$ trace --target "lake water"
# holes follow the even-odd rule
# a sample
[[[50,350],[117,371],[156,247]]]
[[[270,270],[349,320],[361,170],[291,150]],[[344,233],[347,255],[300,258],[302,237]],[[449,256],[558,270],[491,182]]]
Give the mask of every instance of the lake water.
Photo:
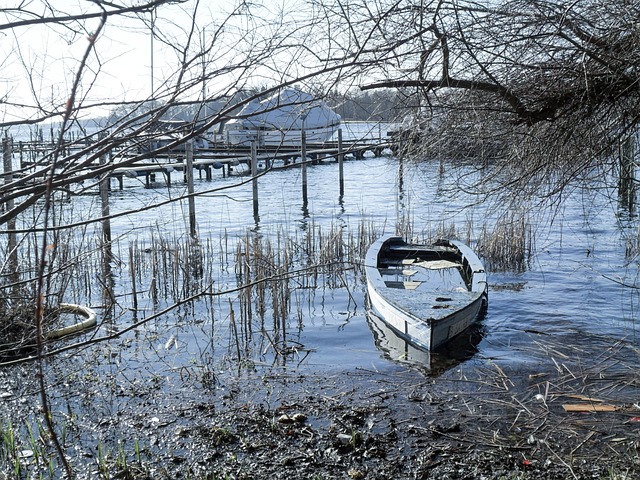
[[[481,339],[468,362],[501,362],[516,368],[528,368],[541,361],[541,344],[579,345],[586,362],[606,345],[621,341],[638,346],[638,259],[625,257],[626,237],[637,238],[637,219],[621,213],[611,191],[575,191],[560,207],[528,215],[536,244],[527,270],[520,272],[489,272],[489,308],[480,326]],[[403,166],[401,183],[398,159],[369,157],[344,163],[344,196],[340,196],[337,162],[326,163],[308,168],[308,205],[303,204],[300,168],[269,172],[258,180],[259,214],[254,217],[251,182],[240,176],[223,177],[218,170],[212,181],[196,180],[196,191],[209,193],[196,197],[197,224],[201,242],[218,245],[223,235],[230,246],[245,236],[274,239],[285,235],[300,243],[308,231],[319,229],[327,233],[341,229],[343,238],[356,234],[363,222],[372,225],[378,233],[393,231],[399,218],[409,218],[416,235],[452,225],[461,233],[471,229],[472,245],[483,225],[490,228],[502,212],[492,204],[471,205],[476,199],[456,191],[455,181],[442,175],[440,162],[426,162]],[[358,281],[348,288],[322,288],[308,298],[309,292],[300,290],[293,295],[303,306],[293,306],[288,322],[289,340],[296,340],[304,353],[287,357],[288,366],[310,371],[336,371],[358,368],[398,368],[399,363],[388,359],[403,352],[385,352],[376,347],[375,338],[366,315],[364,285]],[[116,330],[138,319],[125,310],[131,305],[127,250],[132,239],[144,244],[152,238],[180,245],[188,243],[187,202],[183,200],[114,219],[111,232],[116,242],[115,290],[118,300]],[[153,323],[156,346],[172,345],[169,350],[178,365],[200,352],[213,327],[216,331],[213,342],[233,353],[227,301],[237,301],[237,292],[219,299],[212,315],[203,300],[194,302],[192,315],[174,309]],[[113,190],[110,198],[112,215],[185,195],[186,187],[176,182],[169,188],[160,180],[152,189],[143,188],[144,179],[126,179],[124,191]],[[140,293],[138,302],[143,318],[181,298],[155,299]],[[100,200],[92,193],[73,201],[73,211],[84,218],[90,210],[98,216]],[[274,362],[273,356],[258,349],[248,356],[257,364]],[[100,289],[94,286],[91,299],[71,299],[100,307]],[[221,273],[217,286],[235,286],[234,276]],[[137,287],[142,292],[150,280],[148,270]],[[166,363],[166,349],[161,348],[158,361]],[[204,313],[215,320],[197,320]]]

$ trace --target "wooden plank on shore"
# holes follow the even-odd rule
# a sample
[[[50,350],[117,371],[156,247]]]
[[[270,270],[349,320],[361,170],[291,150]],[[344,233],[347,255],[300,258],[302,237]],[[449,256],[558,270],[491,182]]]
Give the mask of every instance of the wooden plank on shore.
[[[581,413],[588,412],[613,412],[617,411],[621,408],[617,406],[599,403],[594,404],[563,404],[562,406],[565,412],[577,412]]]

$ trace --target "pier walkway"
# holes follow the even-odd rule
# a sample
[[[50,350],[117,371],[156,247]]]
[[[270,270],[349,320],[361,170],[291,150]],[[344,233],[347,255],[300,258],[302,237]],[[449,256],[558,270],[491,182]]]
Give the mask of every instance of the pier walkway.
[[[173,181],[172,172],[181,172],[183,181],[187,180],[188,163],[192,164],[193,172],[197,171],[200,178],[213,179],[214,171],[219,170],[224,177],[233,173],[235,169],[245,171],[250,170],[254,154],[256,163],[263,169],[274,168],[288,168],[299,164],[316,163],[346,159],[362,159],[368,151],[377,157],[394,149],[394,145],[389,138],[379,139],[353,140],[341,142],[332,141],[321,144],[308,144],[296,146],[260,147],[253,153],[251,147],[235,146],[224,143],[215,144],[208,148],[194,148],[191,161],[187,162],[186,151],[170,151],[151,155],[138,153],[135,147],[123,146],[111,154],[108,161],[93,164],[86,168],[104,171],[105,164],[114,165],[107,175],[117,180],[121,190],[123,188],[124,178],[144,178],[146,187],[150,187],[156,180],[159,173],[169,185]],[[13,155],[19,155],[21,172],[27,172],[32,181],[42,177],[48,169],[42,160],[47,154],[47,145],[43,142],[22,142],[13,145]],[[65,154],[80,152],[83,145],[72,145]],[[143,160],[134,160],[142,155]],[[302,162],[303,154],[307,162]],[[86,179],[86,169],[82,176]],[[48,144],[49,153],[52,147]]]

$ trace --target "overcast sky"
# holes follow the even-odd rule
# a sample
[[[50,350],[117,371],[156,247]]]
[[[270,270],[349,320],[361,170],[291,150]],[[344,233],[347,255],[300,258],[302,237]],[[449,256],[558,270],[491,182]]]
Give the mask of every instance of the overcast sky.
[[[92,0],[0,0],[0,130],[13,122],[37,121],[56,113],[61,119],[84,54],[90,49],[74,107],[103,104],[100,108],[77,108],[78,118],[88,118],[106,115],[121,102],[138,102],[150,99],[167,101],[178,85],[190,85],[179,92],[178,101],[201,100],[205,90],[208,97],[228,93],[234,88],[272,86],[296,81],[316,69],[324,69],[323,55],[340,57],[340,50],[330,50],[327,46],[340,35],[340,28],[327,28],[323,39],[322,21],[326,12],[321,3],[302,0],[188,0],[178,5],[163,5],[155,11],[153,43],[151,32],[151,13],[111,16],[93,45],[90,39],[100,23],[99,17],[61,25],[53,22],[41,25],[15,26],[21,20],[45,17],[97,13],[102,11]],[[301,88],[318,86],[325,80],[330,88],[335,88],[330,70],[325,77],[313,75]],[[138,5],[149,0],[119,0],[121,4]],[[180,68],[184,63],[190,66],[182,73]],[[201,81],[205,70],[208,79]]]
[[[151,97],[153,88],[163,90],[163,81],[174,78],[181,60],[174,46],[186,45],[194,15],[197,26],[191,41],[191,52],[202,51],[202,44],[210,44],[212,36],[220,26],[225,16],[223,8],[228,11],[234,7],[231,3],[220,6],[220,0],[198,2],[191,0],[182,5],[164,6],[158,9],[154,24],[156,33],[161,37],[153,40],[153,82],[152,77],[152,45],[150,24],[151,16],[110,17],[89,55],[79,94],[87,102],[112,102],[141,100]],[[62,110],[68,98],[82,58],[91,44],[89,38],[99,24],[98,18],[84,21],[81,26],[86,30],[80,33],[61,25],[33,25],[0,30],[0,101],[0,123],[37,117],[43,113],[38,110],[53,111]],[[226,22],[224,40],[219,41],[206,59],[217,67],[232,58],[234,33],[250,27],[240,15]],[[31,16],[23,14],[17,17],[10,9],[24,2],[29,11],[46,16],[50,15],[40,0],[26,2],[11,0],[15,5],[0,8],[0,26]],[[76,14],[100,11],[89,0],[49,0],[65,14]],[[192,77],[202,72],[202,65],[194,65],[189,73]],[[76,31],[79,24],[72,24]],[[201,92],[193,91],[192,96]]]

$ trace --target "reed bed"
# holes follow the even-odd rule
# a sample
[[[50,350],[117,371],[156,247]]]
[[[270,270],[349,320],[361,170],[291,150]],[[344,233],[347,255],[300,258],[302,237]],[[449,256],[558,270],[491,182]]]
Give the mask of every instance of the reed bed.
[[[51,260],[48,280],[51,306],[63,300],[101,306],[105,317],[126,319],[126,312],[133,312],[133,321],[175,305],[190,304],[207,311],[214,331],[216,321],[231,327],[231,343],[236,354],[241,343],[244,357],[273,348],[276,353],[287,350],[287,333],[293,324],[301,328],[303,305],[309,306],[317,293],[344,288],[352,300],[351,291],[364,283],[363,261],[368,247],[386,226],[378,227],[364,220],[353,229],[338,225],[318,225],[311,221],[304,230],[287,231],[280,226],[275,232],[256,232],[249,230],[242,236],[232,236],[224,232],[217,238],[195,239],[189,236],[169,236],[157,229],[141,237],[122,236],[103,246],[99,228],[93,236],[85,230],[70,233],[59,239]],[[513,214],[502,219],[491,230],[485,224],[482,228],[476,248],[488,263],[488,269],[523,269],[532,251],[531,230],[524,216]],[[421,232],[426,237],[462,238],[468,243],[472,242],[474,226],[468,222],[459,232],[454,224],[440,223]],[[25,278],[35,266],[22,265],[22,298],[33,298],[32,290],[33,278]],[[396,226],[396,232],[409,238],[417,235],[412,221],[401,221]],[[36,239],[24,237],[23,248],[35,251]]]
[[[433,225],[429,224],[419,232],[411,225],[400,233],[408,238],[418,242],[430,243],[442,238],[459,240],[472,247],[483,261],[487,271],[500,272],[510,271],[517,272],[522,272],[527,269],[534,252],[534,241],[531,226],[523,213],[511,213],[498,219],[494,225],[486,222],[480,227],[479,234],[476,233],[476,226],[471,219],[461,225],[454,222],[441,222]]]
[[[359,236],[348,235],[342,227],[331,226],[326,233],[322,227],[313,225],[304,232],[290,236],[279,230],[275,236],[269,237],[249,233],[236,243],[235,274],[240,316],[239,320],[234,317],[234,335],[238,336],[237,342],[243,341],[247,345],[246,335],[257,331],[262,335],[261,348],[267,345],[278,355],[291,353],[290,344],[287,338],[287,332],[292,327],[298,332],[302,325],[301,302],[311,303],[318,290],[322,292],[338,288],[353,288],[356,280],[352,272],[360,263],[368,244],[362,243]],[[358,231],[371,233],[364,225]]]
[[[109,323],[109,331],[116,331],[130,323],[175,305],[182,305],[186,300],[198,310],[205,310],[211,319],[213,332],[215,322],[230,325],[233,343],[246,345],[255,340],[263,352],[265,344],[279,352],[286,348],[286,334],[290,323],[300,324],[302,320],[302,304],[312,302],[316,289],[323,291],[346,287],[354,282],[351,270],[358,267],[371,240],[375,235],[373,226],[363,221],[355,234],[337,226],[322,227],[312,222],[305,231],[286,232],[281,228],[270,234],[247,231],[243,237],[232,237],[225,232],[218,238],[194,239],[188,236],[171,238],[156,230],[142,237],[123,236],[104,246],[98,227],[94,236],[82,231],[69,233],[64,239],[58,238],[51,255],[47,277],[50,306],[64,300],[101,308],[101,318],[120,319],[123,325]],[[35,323],[30,313],[34,291],[37,257],[23,254],[19,280],[13,286],[5,282],[4,291],[15,291],[14,301],[4,296],[1,310],[10,321],[3,323],[0,345],[18,347],[22,344],[32,343]],[[38,238],[28,234],[21,242],[21,247],[31,251],[37,251]],[[19,309],[26,314],[12,317],[12,310]],[[131,312],[133,318],[128,322],[126,312]],[[245,348],[246,356],[254,353]]]
[[[531,225],[527,218],[526,214],[518,212],[511,212],[500,218],[491,229],[487,224],[482,227],[476,247],[478,254],[485,260],[487,271],[513,271],[520,272],[526,270],[534,250],[533,237]]]

